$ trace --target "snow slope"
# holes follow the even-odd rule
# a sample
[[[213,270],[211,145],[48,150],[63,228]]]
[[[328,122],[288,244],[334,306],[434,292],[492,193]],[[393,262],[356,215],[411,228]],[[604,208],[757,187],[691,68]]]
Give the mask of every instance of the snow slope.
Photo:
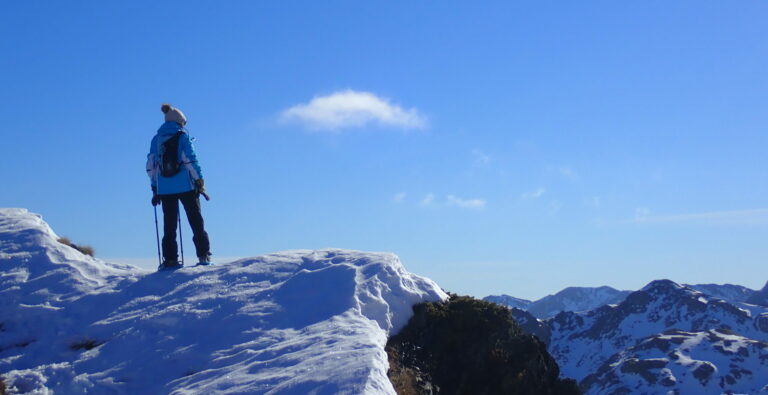
[[[220,393],[224,394],[395,393],[386,375],[388,364],[384,347],[388,336],[394,334],[408,322],[413,304],[447,299],[447,295],[432,281],[407,272],[394,254],[342,250],[288,251],[210,267],[185,268],[175,272],[150,273],[130,266],[110,264],[84,255],[56,241],[56,235],[39,216],[22,209],[0,209],[0,371],[12,393],[53,394]]]

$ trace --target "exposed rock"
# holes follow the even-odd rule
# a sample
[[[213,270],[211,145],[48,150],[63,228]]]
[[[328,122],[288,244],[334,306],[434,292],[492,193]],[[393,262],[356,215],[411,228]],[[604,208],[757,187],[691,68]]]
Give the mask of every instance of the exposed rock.
[[[693,375],[696,379],[697,378],[702,385],[706,385],[711,378],[716,369],[712,363],[706,361],[703,362],[694,370]]]
[[[764,313],[760,315],[755,319],[755,327],[760,331],[768,333],[768,313]]]
[[[505,307],[467,297],[453,296],[448,302],[420,304],[414,307],[414,315],[404,329],[397,335],[390,338],[387,344],[390,366],[389,377],[399,394],[553,394],[563,395],[580,393],[574,380],[559,378],[559,368],[552,357],[547,353],[545,344],[535,337],[524,333]]]
[[[651,370],[664,368],[668,362],[666,359],[652,359],[640,360],[636,358],[626,359],[621,367],[621,373],[632,373],[637,374],[644,378],[649,383],[654,385],[657,381],[657,376],[656,372],[651,372]]]

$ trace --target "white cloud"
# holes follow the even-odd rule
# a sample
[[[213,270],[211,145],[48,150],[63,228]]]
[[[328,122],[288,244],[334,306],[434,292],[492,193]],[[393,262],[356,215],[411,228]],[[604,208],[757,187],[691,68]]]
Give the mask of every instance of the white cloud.
[[[403,202],[406,196],[406,194],[405,192],[401,192],[396,194],[393,196],[393,201],[397,203],[399,203]]]
[[[426,117],[419,113],[415,108],[405,109],[397,105],[390,103],[387,99],[381,98],[372,93],[347,90],[333,93],[326,96],[316,96],[309,103],[296,105],[281,112],[280,119],[285,122],[297,122],[311,130],[324,131],[338,131],[342,129],[354,127],[361,127],[372,124],[395,127],[403,129],[421,129],[427,126]]]
[[[561,166],[558,170],[559,173],[564,177],[572,180],[576,178],[576,173],[571,167],[565,166]]]
[[[464,199],[457,197],[453,195],[447,195],[447,204],[450,206],[455,206],[464,208],[477,209],[483,209],[486,205],[486,200],[476,198],[474,199]]]
[[[430,193],[429,192],[421,201],[421,205],[428,206],[432,204],[434,200],[434,194]]]
[[[722,211],[684,214],[653,216],[648,208],[636,208],[633,223],[692,223],[722,225],[768,225],[768,208],[728,211]]]
[[[541,187],[531,191],[523,193],[522,197],[526,199],[537,199],[541,197],[546,191],[546,189]]]
[[[647,222],[651,214],[651,210],[647,208],[643,207],[640,207],[635,209],[634,221],[637,222]]]

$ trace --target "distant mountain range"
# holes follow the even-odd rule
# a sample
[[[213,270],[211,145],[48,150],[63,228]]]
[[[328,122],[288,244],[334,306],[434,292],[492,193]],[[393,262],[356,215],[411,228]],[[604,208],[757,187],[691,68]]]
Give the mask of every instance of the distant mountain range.
[[[508,295],[494,295],[486,296],[483,300],[527,311],[539,319],[545,319],[553,317],[563,311],[570,311],[574,312],[587,311],[609,304],[617,304],[624,300],[633,291],[620,291],[608,286],[599,287],[568,287],[553,295],[549,295],[535,301],[513,297]],[[682,284],[685,286],[703,293],[715,298],[737,303],[746,302],[751,298],[768,302],[768,291],[756,291],[743,286],[728,284]]]
[[[760,291],[753,291],[740,286],[711,284],[686,286],[667,280],[657,280],[638,291],[629,293],[618,304],[607,304],[582,312],[565,311],[543,320],[522,309],[512,308],[513,316],[523,328],[548,344],[549,351],[558,363],[564,376],[576,379],[586,394],[648,394],[671,393],[686,394],[761,393],[768,390],[768,305],[768,284]],[[605,293],[588,301],[597,304]]]

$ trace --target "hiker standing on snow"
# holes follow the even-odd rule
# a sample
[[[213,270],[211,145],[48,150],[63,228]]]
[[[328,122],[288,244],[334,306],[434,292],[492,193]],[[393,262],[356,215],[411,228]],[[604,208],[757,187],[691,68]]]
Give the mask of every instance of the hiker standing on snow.
[[[204,221],[202,216],[199,195],[205,193],[204,181],[194,148],[184,127],[187,121],[183,113],[169,104],[162,104],[161,110],[164,114],[165,121],[152,139],[146,167],[151,183],[151,188],[153,192],[152,205],[162,204],[164,228],[162,243],[163,262],[160,269],[174,269],[183,266],[179,263],[176,237],[177,223],[179,219],[179,200],[183,204],[191,228],[199,265],[210,265],[210,254],[209,238],[204,228]]]

